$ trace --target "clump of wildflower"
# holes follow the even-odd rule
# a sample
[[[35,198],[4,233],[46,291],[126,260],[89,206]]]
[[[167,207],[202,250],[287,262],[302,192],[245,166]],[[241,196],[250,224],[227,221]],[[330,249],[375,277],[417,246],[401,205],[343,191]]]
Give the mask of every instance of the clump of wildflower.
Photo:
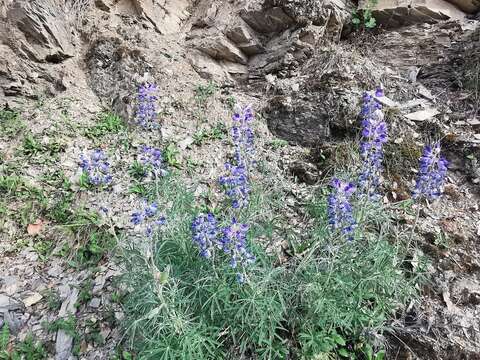
[[[376,190],[379,184],[382,167],[383,153],[383,145],[387,142],[388,138],[387,126],[384,120],[384,115],[381,109],[381,105],[376,101],[372,95],[365,93],[363,99],[363,105],[361,114],[363,118],[362,123],[362,141],[360,147],[360,154],[362,161],[362,166],[359,181],[359,186],[368,198],[375,196]],[[375,95],[377,97],[383,96],[383,90],[377,89]]]
[[[225,188],[225,192],[231,201],[232,207],[236,209],[240,208],[244,208],[248,203],[249,198],[250,188],[248,180],[248,175],[244,166],[240,165],[237,166],[227,162],[225,165],[228,175],[220,177],[219,180],[220,185]]]
[[[151,237],[153,234],[154,227],[158,227],[165,224],[166,220],[164,216],[159,213],[158,208],[158,204],[154,202],[154,203],[149,204],[145,202],[143,209],[133,212],[131,216],[131,223],[136,226],[143,225],[145,228],[145,232],[148,237]]]
[[[157,98],[156,94],[157,90],[157,85],[152,84],[139,85],[137,96],[137,110],[135,119],[137,124],[147,129],[155,129],[159,127],[159,124],[157,120],[157,108],[156,104]]]
[[[442,193],[448,166],[448,162],[441,154],[441,148],[439,143],[425,146],[423,153],[419,160],[419,173],[416,181],[416,185],[412,195],[414,199],[424,198],[428,200],[432,200],[438,198]]]
[[[151,169],[155,176],[164,176],[168,173],[165,169],[165,165],[162,153],[163,152],[159,149],[146,146],[143,146],[141,150],[140,157],[140,162],[145,166]]]
[[[230,258],[230,264],[232,268],[241,270],[237,272],[237,282],[243,283],[245,279],[245,267],[251,264],[255,261],[255,257],[248,248],[247,241],[247,233],[249,229],[249,225],[239,223],[236,218],[232,218],[231,224],[222,229],[221,246],[223,250]]]
[[[231,132],[233,141],[235,146],[235,159],[238,165],[244,165],[247,169],[255,164],[254,134],[251,128],[251,124],[254,118],[254,115],[251,106],[247,106],[243,108],[237,106],[232,117],[233,125]]]
[[[334,231],[341,231],[341,233],[347,235],[349,240],[353,240],[353,233],[356,223],[353,214],[353,210],[350,199],[356,188],[354,184],[334,178],[331,183],[332,191],[328,198],[328,209],[327,207],[329,223]]]
[[[207,215],[203,214],[195,218],[192,224],[192,237],[193,241],[197,244],[200,249],[200,254],[202,257],[209,258],[213,256],[215,248],[219,246],[219,229],[216,218],[213,214],[209,213]]]
[[[110,165],[107,158],[106,154],[100,149],[96,149],[91,153],[90,158],[82,155],[80,159],[80,166],[87,178],[89,184],[97,186],[110,184],[112,180],[112,176],[110,172]]]

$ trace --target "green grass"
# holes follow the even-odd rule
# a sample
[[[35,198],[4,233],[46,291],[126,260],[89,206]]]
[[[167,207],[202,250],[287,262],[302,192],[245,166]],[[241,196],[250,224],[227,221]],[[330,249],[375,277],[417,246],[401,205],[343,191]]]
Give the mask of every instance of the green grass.
[[[177,177],[172,175],[159,180],[146,196],[168,206],[165,210],[168,223],[166,229],[156,234],[150,242],[137,247],[132,241],[120,257],[128,271],[122,279],[122,284],[130,290],[122,300],[126,314],[125,327],[129,338],[128,347],[141,359],[209,359],[251,357],[262,359],[283,359],[288,355],[306,359],[340,357],[382,359],[382,348],[373,348],[371,334],[382,333],[388,326],[388,321],[399,306],[414,295],[415,274],[406,274],[402,266],[405,255],[404,242],[394,231],[392,219],[380,206],[363,207],[359,216],[362,220],[355,241],[349,242],[328,232],[326,215],[325,196],[321,193],[309,206],[309,214],[314,224],[301,248],[297,246],[281,265],[276,255],[266,253],[260,238],[270,241],[275,233],[285,233],[274,220],[283,197],[270,186],[257,185],[251,197],[250,206],[239,214],[240,220],[251,225],[248,241],[258,260],[248,271],[248,281],[242,286],[235,281],[235,272],[221,253],[210,262],[200,257],[191,239],[190,223],[203,206],[196,205],[193,196]],[[232,214],[228,208],[209,209],[217,214]],[[150,249],[146,254],[145,246]]]
[[[23,341],[17,343],[12,346],[9,346],[10,342],[10,332],[8,327],[5,323],[0,330],[0,360],[20,360],[24,359],[29,360],[40,360],[47,359],[47,352],[43,345],[39,342],[35,341],[32,335],[28,335]]]
[[[219,121],[215,126],[209,129],[201,129],[196,132],[193,136],[194,144],[199,146],[207,142],[214,140],[220,140],[224,139],[226,134],[227,134],[227,130],[225,124]]]
[[[5,109],[1,110],[0,108],[0,133],[6,137],[9,138],[13,137],[19,134],[25,127],[25,125],[18,112],[14,110],[7,110]]]
[[[84,135],[88,138],[93,140],[104,136],[108,134],[114,134],[119,133],[125,130],[125,126],[121,118],[113,113],[107,112],[102,112],[97,118],[97,123],[93,126],[85,130]]]

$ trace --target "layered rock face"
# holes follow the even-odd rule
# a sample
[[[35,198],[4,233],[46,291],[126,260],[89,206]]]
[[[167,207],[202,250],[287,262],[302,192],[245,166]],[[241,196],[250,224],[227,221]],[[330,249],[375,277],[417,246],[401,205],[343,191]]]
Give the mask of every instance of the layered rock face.
[[[268,74],[275,74],[282,77],[294,75],[295,69],[312,56],[317,45],[326,39],[339,40],[353,8],[353,4],[348,0],[325,1],[319,0],[300,1],[296,0],[259,0],[248,2],[221,3],[204,0],[198,5],[198,9],[191,23],[191,30],[188,35],[188,42],[194,50],[190,58],[193,67],[205,77],[217,80],[231,80],[235,78],[261,79]]]

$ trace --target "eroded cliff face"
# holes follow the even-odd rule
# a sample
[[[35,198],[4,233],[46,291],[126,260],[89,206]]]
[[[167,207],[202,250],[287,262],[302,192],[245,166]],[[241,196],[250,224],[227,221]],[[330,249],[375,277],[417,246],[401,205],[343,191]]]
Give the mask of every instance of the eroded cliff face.
[[[228,95],[232,92],[253,102],[265,121],[264,133],[286,140],[290,144],[304,146],[323,156],[323,145],[355,136],[358,129],[359,99],[364,91],[382,84],[387,94],[379,100],[387,112],[393,141],[398,145],[422,131],[436,138],[448,138],[452,148],[472,154],[478,151],[478,87],[480,55],[479,22],[465,18],[479,9],[476,0],[454,0],[450,2],[395,2],[379,1],[374,13],[378,15],[379,29],[372,32],[352,32],[351,17],[355,4],[349,0],[86,0],[0,0],[0,108],[12,108],[23,102],[72,97],[78,103],[75,116],[90,117],[105,108],[113,110],[127,122],[133,122],[136,88],[142,82],[154,82],[160,85],[162,113],[175,115],[174,126],[166,126],[151,137],[158,142],[163,135],[184,149],[193,144],[192,134],[196,131],[187,107],[199,104],[181,100],[190,98],[196,85],[212,81]],[[479,331],[472,331],[471,342],[462,343],[462,330],[446,331],[441,324],[452,316],[441,299],[435,298],[419,309],[435,319],[434,325],[428,323],[428,331],[407,329],[398,333],[404,341],[432,352],[432,359],[453,354],[449,344],[456,343],[454,349],[466,357],[478,355]],[[296,162],[287,166],[289,171],[313,185],[322,174],[317,164]],[[475,329],[475,308],[467,303],[466,309],[454,310],[461,324]],[[70,351],[64,353],[62,340],[71,345],[71,339],[63,335],[58,342],[58,358],[69,358]],[[429,331],[431,326],[446,337],[447,341],[435,343]],[[79,146],[71,146],[68,156],[79,155]],[[222,159],[214,158],[211,165],[222,168]],[[469,179],[480,178],[473,165]],[[72,174],[78,166],[67,158]],[[206,151],[217,154],[223,149],[213,148]],[[456,296],[461,297],[462,289],[455,289]],[[79,295],[70,288],[69,296]],[[15,313],[26,310],[15,308]]]

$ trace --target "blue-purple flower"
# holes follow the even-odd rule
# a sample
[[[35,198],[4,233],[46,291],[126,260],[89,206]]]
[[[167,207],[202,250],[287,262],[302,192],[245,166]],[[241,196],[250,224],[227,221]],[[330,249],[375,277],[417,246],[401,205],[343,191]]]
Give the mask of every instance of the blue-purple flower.
[[[236,218],[232,218],[231,224],[223,228],[221,240],[221,247],[225,254],[229,255],[230,261],[230,266],[235,269],[240,269],[237,273],[237,281],[243,283],[245,276],[245,268],[255,262],[255,257],[248,248],[247,239],[247,234],[250,227],[246,224],[242,224],[237,221]]]
[[[233,208],[237,209],[246,207],[248,204],[250,189],[249,182],[251,167],[255,165],[254,133],[250,126],[254,117],[252,109],[249,105],[243,108],[237,107],[232,119],[234,124],[231,133],[235,148],[234,158],[232,162],[225,163],[225,168],[228,174],[219,178],[220,185],[224,187],[226,195],[229,197]]]
[[[428,200],[432,200],[438,198],[442,193],[448,166],[448,162],[441,154],[441,148],[438,142],[434,144],[425,146],[423,153],[419,160],[419,171],[415,188],[413,192],[413,198],[415,199],[424,198]]]
[[[353,234],[356,224],[353,214],[353,210],[350,199],[356,188],[354,184],[334,178],[331,183],[332,191],[328,198],[328,206],[327,208],[329,223],[333,231],[338,231],[347,236],[349,240],[353,240]]]
[[[219,239],[220,231],[218,226],[217,221],[214,215],[210,213],[206,214],[208,215],[202,214],[195,218],[192,224],[192,239],[197,245],[200,249],[200,254],[202,257],[209,258],[213,256],[215,251],[215,248],[219,247]]]
[[[140,162],[145,166],[151,170],[155,176],[164,176],[168,173],[165,169],[165,165],[162,153],[163,152],[159,149],[147,146],[143,146],[141,150],[140,157]]]
[[[231,202],[233,208],[237,209],[246,207],[248,204],[250,189],[248,175],[245,167],[243,164],[239,165],[233,165],[227,162],[225,165],[225,169],[227,170],[228,174],[227,176],[223,176],[219,178],[219,184],[224,187],[226,195],[228,196]]]
[[[136,211],[131,214],[131,223],[136,226],[144,225],[145,229],[145,233],[150,238],[153,234],[154,228],[164,225],[166,221],[165,217],[159,213],[158,208],[158,204],[154,202],[149,204],[150,203],[145,202],[143,208],[140,210]]]
[[[149,84],[139,85],[137,96],[137,108],[135,120],[137,124],[141,126],[146,129],[155,129],[159,127],[157,116],[157,107],[156,103],[158,98],[156,94],[157,92],[157,86],[154,84]]]
[[[251,166],[255,165],[255,161],[254,134],[251,126],[254,116],[251,106],[247,106],[243,108],[237,107],[232,117],[233,125],[231,132],[233,141],[235,146],[235,159],[238,165],[242,165],[247,168],[247,172]]]
[[[384,115],[381,109],[381,105],[376,101],[372,95],[365,93],[363,99],[362,114],[362,141],[360,147],[360,154],[362,161],[362,166],[359,178],[359,186],[363,193],[367,195],[367,198],[375,197],[377,188],[379,184],[382,169],[383,151],[383,145],[388,141],[388,135],[387,126],[384,120]],[[377,89],[375,95],[378,97],[383,95],[383,90]]]
[[[110,172],[110,165],[107,158],[106,154],[100,149],[96,149],[91,153],[90,158],[82,155],[80,159],[80,166],[87,177],[89,184],[97,186],[110,184],[112,180],[112,176]]]

